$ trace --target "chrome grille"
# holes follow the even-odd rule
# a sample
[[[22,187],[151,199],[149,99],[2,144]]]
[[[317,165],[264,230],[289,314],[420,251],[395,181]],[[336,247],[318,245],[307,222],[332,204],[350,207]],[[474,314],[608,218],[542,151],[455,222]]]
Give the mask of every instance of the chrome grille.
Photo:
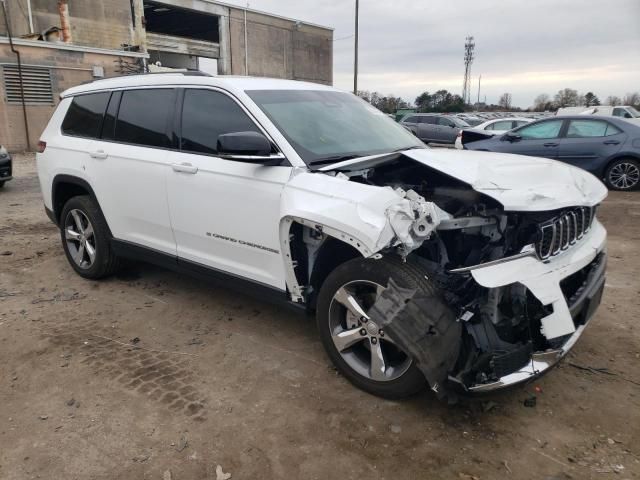
[[[538,255],[542,260],[557,255],[574,244],[584,236],[589,230],[592,224],[595,213],[595,207],[577,207],[563,212],[551,220],[539,225],[540,238],[536,245],[536,250]]]

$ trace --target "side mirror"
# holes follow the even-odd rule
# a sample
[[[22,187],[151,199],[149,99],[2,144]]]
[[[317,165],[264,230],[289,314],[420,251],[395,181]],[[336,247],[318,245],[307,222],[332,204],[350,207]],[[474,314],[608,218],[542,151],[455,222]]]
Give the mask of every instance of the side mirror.
[[[502,140],[505,140],[511,142],[516,142],[521,140],[522,138],[522,136],[516,133],[512,133],[508,132],[502,138]]]
[[[263,156],[269,156],[271,152],[271,145],[268,139],[263,135],[256,132],[246,131],[244,132],[237,132],[219,135],[217,142],[217,149],[219,154],[224,155],[240,155]]]

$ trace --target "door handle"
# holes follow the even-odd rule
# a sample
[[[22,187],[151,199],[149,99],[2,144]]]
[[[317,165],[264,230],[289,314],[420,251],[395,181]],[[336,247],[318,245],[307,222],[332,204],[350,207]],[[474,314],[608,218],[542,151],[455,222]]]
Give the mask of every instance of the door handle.
[[[198,167],[192,165],[192,164],[188,163],[184,162],[186,163],[176,164],[171,164],[172,169],[176,172],[192,174],[194,174],[198,172]]]
[[[104,159],[108,158],[108,154],[102,150],[98,150],[90,153],[90,157],[96,159]]]
[[[619,145],[620,143],[620,141],[614,140],[609,140],[602,142],[606,145]]]
[[[556,147],[560,144],[556,143],[551,142],[543,144],[545,147]]]

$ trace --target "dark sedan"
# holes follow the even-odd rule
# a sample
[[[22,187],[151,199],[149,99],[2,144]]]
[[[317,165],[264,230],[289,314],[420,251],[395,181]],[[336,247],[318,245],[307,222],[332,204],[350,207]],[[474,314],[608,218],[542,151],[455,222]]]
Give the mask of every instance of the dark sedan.
[[[4,147],[0,144],[0,189],[4,186],[5,182],[12,179],[12,159],[10,155]]]
[[[563,116],[540,120],[510,131],[500,136],[481,138],[476,135],[462,138],[463,148],[470,150],[500,152],[542,157],[558,160],[585,169],[604,181],[610,189],[627,191],[637,189],[640,185],[640,127],[623,119],[608,117]]]

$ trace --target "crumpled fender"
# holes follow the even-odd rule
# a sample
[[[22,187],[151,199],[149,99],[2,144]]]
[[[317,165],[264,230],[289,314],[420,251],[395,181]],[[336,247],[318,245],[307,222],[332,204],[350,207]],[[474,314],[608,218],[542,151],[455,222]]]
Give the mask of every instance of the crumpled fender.
[[[281,203],[282,218],[299,218],[323,227],[329,227],[338,232],[365,256],[369,256],[389,246],[402,246],[405,254],[418,247],[438,225],[441,218],[448,215],[431,202],[426,202],[423,198],[411,191],[394,190],[390,187],[372,186],[350,181],[342,176],[332,176],[320,173],[303,172],[293,177],[284,188]]]

